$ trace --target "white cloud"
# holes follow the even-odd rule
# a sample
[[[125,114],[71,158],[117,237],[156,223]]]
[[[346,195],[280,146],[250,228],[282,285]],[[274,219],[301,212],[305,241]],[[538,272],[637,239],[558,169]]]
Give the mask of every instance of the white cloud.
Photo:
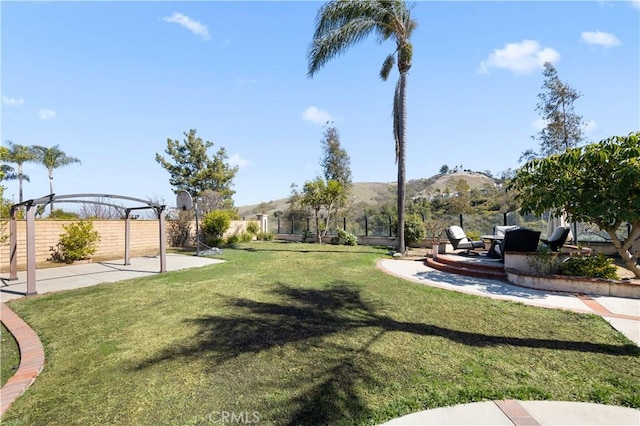
[[[20,106],[24,104],[24,100],[21,98],[13,98],[7,97],[3,95],[2,97],[2,101],[5,105],[10,106]]]
[[[533,40],[524,40],[517,43],[507,43],[503,49],[496,49],[490,54],[486,60],[481,62],[477,72],[487,74],[491,68],[500,68],[509,70],[517,74],[528,73],[537,69],[542,69],[544,63],[548,62],[552,63],[557,62],[560,58],[560,54],[554,49],[547,47],[542,48],[538,42]]]
[[[602,46],[606,48],[616,46],[621,44],[620,40],[614,35],[609,33],[598,31],[593,32],[582,32],[581,37],[582,41],[588,44],[593,44]]]
[[[229,157],[228,162],[231,166],[237,166],[240,168],[238,169],[243,169],[247,167],[250,163],[251,162],[247,160],[242,158],[237,152]]]
[[[595,132],[597,128],[597,123],[593,120],[589,120],[583,123],[583,130],[585,134],[591,134]]]
[[[544,119],[540,118],[538,118],[538,119],[531,123],[531,127],[535,129],[537,132],[541,131],[548,126],[548,121]]]
[[[55,118],[56,116],[56,112],[52,110],[44,109],[40,109],[39,112],[39,116],[42,120],[49,121]]]
[[[195,34],[200,36],[204,40],[210,40],[210,38],[207,27],[201,23],[192,19],[185,15],[178,13],[174,12],[170,17],[163,17],[163,20],[167,22],[176,23],[186,28]]]
[[[252,86],[257,84],[257,80],[253,79],[236,79],[236,80],[240,85],[247,86]]]
[[[318,125],[324,125],[328,122],[334,120],[332,116],[329,112],[320,109],[314,106],[310,106],[303,112],[302,116],[304,120]]]

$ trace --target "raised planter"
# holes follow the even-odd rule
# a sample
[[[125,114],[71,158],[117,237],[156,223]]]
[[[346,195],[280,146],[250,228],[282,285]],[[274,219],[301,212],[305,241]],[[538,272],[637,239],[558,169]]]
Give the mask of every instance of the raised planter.
[[[508,281],[519,286],[540,290],[556,291],[629,298],[640,299],[640,280],[614,280],[580,277],[552,274],[542,274],[535,270],[529,260],[531,256],[537,256],[533,253],[505,252],[505,271]],[[556,254],[560,257],[567,257],[567,254]]]
[[[561,275],[538,275],[528,274],[512,269],[505,269],[508,281],[519,286],[541,290],[576,293],[629,298],[640,299],[640,284],[629,280],[610,280],[595,278],[576,277]]]

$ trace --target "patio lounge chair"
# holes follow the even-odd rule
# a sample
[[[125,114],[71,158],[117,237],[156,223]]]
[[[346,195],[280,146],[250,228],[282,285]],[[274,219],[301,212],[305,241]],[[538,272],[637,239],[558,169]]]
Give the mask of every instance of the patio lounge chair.
[[[551,251],[558,252],[563,245],[566,241],[570,231],[570,227],[560,226],[556,227],[551,236],[547,239],[540,239],[541,242],[548,246]]]
[[[524,228],[515,229],[506,231],[504,239],[495,248],[496,254],[500,255],[500,259],[504,262],[505,252],[509,251],[518,252],[536,252],[538,247],[539,237],[542,232]]]
[[[451,226],[446,229],[446,233],[449,240],[455,250],[460,249],[467,249],[467,254],[471,254],[471,251],[477,248],[484,248],[484,241],[474,241],[467,237],[463,229],[459,226]]]

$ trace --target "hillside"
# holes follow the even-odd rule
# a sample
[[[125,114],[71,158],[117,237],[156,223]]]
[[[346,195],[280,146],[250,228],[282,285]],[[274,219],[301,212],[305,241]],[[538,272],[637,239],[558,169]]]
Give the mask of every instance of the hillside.
[[[461,179],[465,180],[471,189],[481,188],[487,185],[494,186],[495,180],[483,174],[470,172],[458,172],[442,175],[437,175],[430,178],[417,179],[408,181],[406,185],[408,198],[421,197],[427,198],[437,192],[454,191],[456,182]],[[390,203],[395,205],[396,199],[396,182],[391,183],[369,182],[358,182],[353,184],[351,199],[353,205],[367,205],[375,208]],[[275,211],[287,211],[289,198],[263,201],[267,206],[267,214],[272,215]],[[259,204],[238,207],[239,216],[249,219],[255,217],[255,211]]]

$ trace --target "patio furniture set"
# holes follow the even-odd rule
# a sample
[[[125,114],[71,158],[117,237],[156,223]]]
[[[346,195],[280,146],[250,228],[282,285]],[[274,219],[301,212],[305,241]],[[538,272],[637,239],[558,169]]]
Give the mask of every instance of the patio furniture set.
[[[540,239],[541,232],[526,228],[522,228],[517,226],[495,226],[493,235],[480,235],[481,240],[475,241],[469,238],[461,227],[453,225],[447,228],[446,233],[449,241],[455,250],[465,250],[468,255],[474,254],[479,255],[476,249],[485,249],[485,241],[491,245],[486,254],[487,257],[497,259],[504,262],[504,256],[506,251],[519,252],[536,252],[540,241],[554,252],[558,252],[565,243],[570,231],[569,227],[561,226],[557,227],[548,239]]]

